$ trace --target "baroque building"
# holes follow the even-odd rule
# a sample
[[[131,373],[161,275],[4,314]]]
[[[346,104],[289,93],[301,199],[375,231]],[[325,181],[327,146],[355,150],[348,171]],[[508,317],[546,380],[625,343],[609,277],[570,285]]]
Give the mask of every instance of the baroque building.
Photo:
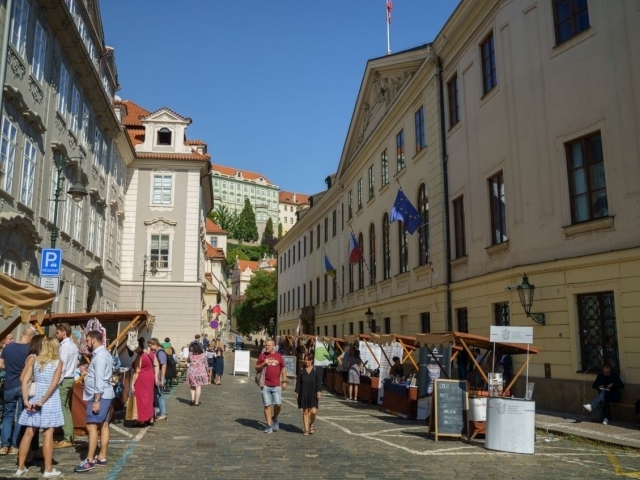
[[[310,201],[308,195],[286,191],[279,191],[279,222],[278,231],[276,231],[276,226],[274,223],[274,233],[278,235],[280,227],[282,230],[282,235],[286,234],[296,222],[301,212],[309,207]]]

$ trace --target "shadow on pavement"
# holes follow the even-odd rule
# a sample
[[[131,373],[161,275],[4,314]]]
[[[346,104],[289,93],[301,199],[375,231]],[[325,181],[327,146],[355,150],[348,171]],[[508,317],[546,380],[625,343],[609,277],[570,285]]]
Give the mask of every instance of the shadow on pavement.
[[[254,419],[239,418],[235,420],[235,421],[243,426],[251,428],[258,430],[262,430],[265,428],[266,424],[262,421],[258,421]]]

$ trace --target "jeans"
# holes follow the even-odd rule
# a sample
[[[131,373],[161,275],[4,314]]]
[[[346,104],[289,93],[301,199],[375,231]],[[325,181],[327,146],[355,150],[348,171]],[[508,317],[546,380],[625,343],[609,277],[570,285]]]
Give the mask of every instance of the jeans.
[[[63,380],[59,388],[59,392],[64,422],[63,429],[64,441],[73,442],[73,423],[70,408],[71,394],[74,383],[74,378],[69,378]]]
[[[1,447],[18,447],[18,439],[20,431],[20,427],[17,421],[16,412],[19,416],[23,409],[22,391],[21,386],[19,386],[9,389],[5,389],[4,394],[4,415],[1,434]]]
[[[607,392],[604,390],[600,390],[598,394],[595,398],[591,403],[592,408],[599,407],[601,408],[601,416],[604,418],[608,418],[609,412],[609,408],[608,403],[606,397]]]
[[[458,379],[461,380],[467,380],[468,374],[468,368],[467,364],[459,364],[457,365],[458,373]]]
[[[262,392],[263,405],[266,407],[273,405],[281,405],[281,391],[282,391],[280,386],[274,387],[270,387],[266,386],[262,388]]]
[[[155,389],[155,396],[156,404],[159,409],[159,416],[163,417],[166,416],[166,410],[165,401],[163,397],[163,394],[164,390],[156,386]]]

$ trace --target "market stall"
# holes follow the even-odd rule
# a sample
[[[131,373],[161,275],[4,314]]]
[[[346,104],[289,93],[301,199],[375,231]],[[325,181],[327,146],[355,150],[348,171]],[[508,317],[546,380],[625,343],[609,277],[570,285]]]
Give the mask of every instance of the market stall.
[[[50,308],[55,297],[55,293],[41,288],[24,281],[17,280],[7,275],[0,273],[0,313],[5,320],[11,318],[17,308],[20,314],[7,325],[3,325],[3,328],[0,334],[0,341],[4,339],[8,333],[12,332],[20,323],[29,323],[32,317],[32,312],[35,312],[35,323],[40,324],[44,319],[46,309]]]

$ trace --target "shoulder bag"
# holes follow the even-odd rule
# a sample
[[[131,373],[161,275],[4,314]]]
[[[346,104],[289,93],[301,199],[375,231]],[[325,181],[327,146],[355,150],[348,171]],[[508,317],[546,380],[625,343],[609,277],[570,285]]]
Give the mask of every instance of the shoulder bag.
[[[265,386],[265,384],[266,366],[265,365],[260,371],[255,374],[255,381],[257,385],[261,388]]]
[[[35,397],[36,393],[36,385],[34,380],[35,374],[35,367],[36,359],[35,355],[31,355],[34,357],[34,362],[32,366],[32,376],[28,383],[28,398],[30,398]]]

